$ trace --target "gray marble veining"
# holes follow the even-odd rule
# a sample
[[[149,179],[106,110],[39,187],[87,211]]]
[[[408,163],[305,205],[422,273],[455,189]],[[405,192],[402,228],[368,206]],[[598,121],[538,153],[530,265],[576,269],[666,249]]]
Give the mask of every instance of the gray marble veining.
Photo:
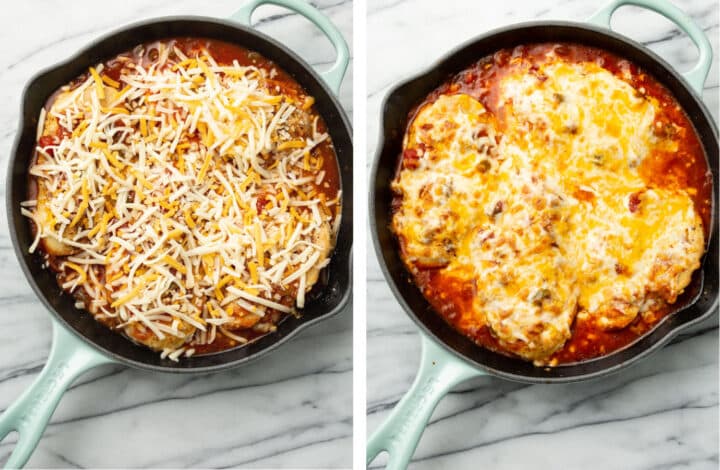
[[[439,404],[415,454],[411,469],[524,469],[662,469],[671,468],[718,469],[718,337],[717,316],[691,334],[682,337],[647,360],[617,375],[586,383],[557,386],[529,386],[486,377],[461,385]],[[493,28],[534,19],[559,19],[583,21],[605,2],[601,0],[510,0],[503,2],[368,0],[368,169],[377,144],[381,101],[393,84],[420,72],[460,43]],[[419,362],[420,344],[416,327],[401,309],[383,279],[372,246],[368,244],[368,318],[367,363],[368,433],[374,431],[410,386]],[[613,18],[614,29],[644,43],[682,71],[690,68],[697,56],[694,46],[673,24],[658,15],[632,7],[622,7]],[[690,0],[675,2],[695,19],[711,40],[716,56],[703,93],[704,102],[718,119],[718,3],[714,0]],[[373,465],[379,468],[382,458]]]
[[[334,468],[351,466],[352,444],[352,317],[348,308],[337,316],[305,332],[269,357],[239,369],[213,375],[181,376],[148,373],[119,367],[103,367],[80,378],[64,396],[28,467],[241,467],[245,468],[292,467]],[[198,15],[222,18],[231,14],[244,2],[224,0],[211,2],[130,0],[108,4],[90,1],[57,2],[49,0],[5,3],[0,22],[0,195],[4,206],[4,185],[7,162],[17,127],[22,87],[39,70],[63,60],[100,35],[139,20],[170,15]],[[4,409],[33,381],[47,358],[50,340],[50,319],[25,282],[13,254],[4,210],[0,212],[0,409]],[[335,57],[328,41],[308,21],[277,7],[261,7],[254,16],[258,29],[288,45],[315,67],[327,67]],[[322,0],[314,2],[340,29],[352,45],[352,3],[348,0]],[[352,64],[341,90],[340,99],[346,110],[352,111]],[[0,444],[0,460],[7,458],[15,439],[11,436]]]

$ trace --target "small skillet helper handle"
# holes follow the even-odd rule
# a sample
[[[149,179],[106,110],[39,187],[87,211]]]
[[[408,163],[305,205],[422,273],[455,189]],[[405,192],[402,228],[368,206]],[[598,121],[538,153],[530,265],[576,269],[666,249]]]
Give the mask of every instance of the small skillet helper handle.
[[[612,0],[589,18],[587,22],[611,29],[610,21],[613,14],[620,6],[631,5],[648,9],[657,12],[673,22],[690,37],[699,50],[699,57],[698,62],[690,71],[681,74],[698,95],[702,94],[704,84],[712,63],[712,48],[707,37],[699,26],[685,13],[667,0]]]
[[[233,14],[230,18],[250,27],[252,14],[260,5],[269,4],[284,7],[301,15],[316,25],[332,43],[337,55],[334,63],[329,70],[319,73],[336,95],[338,93],[349,62],[349,50],[346,42],[337,27],[321,12],[303,0],[251,0]]]
[[[472,367],[454,356],[432,340],[421,334],[422,344],[422,353],[420,367],[414,382],[410,389],[395,407],[389,416],[367,441],[366,461],[368,466],[383,451],[387,451],[389,455],[386,470],[401,470],[407,467],[425,428],[438,402],[456,385],[470,378],[485,375],[482,371]]]
[[[61,326],[53,322],[53,341],[48,361],[35,381],[0,417],[0,440],[15,429],[19,434],[17,443],[4,468],[22,468],[34,450],[62,396],[71,383],[82,373],[96,366],[113,362],[113,361],[97,352],[79,340]]]

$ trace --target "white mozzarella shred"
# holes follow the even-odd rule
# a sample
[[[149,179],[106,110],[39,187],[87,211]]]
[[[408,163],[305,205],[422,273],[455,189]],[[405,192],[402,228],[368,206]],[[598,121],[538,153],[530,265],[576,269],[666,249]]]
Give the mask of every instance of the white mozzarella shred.
[[[314,251],[310,258],[301,265],[295,272],[284,279],[282,283],[286,285],[304,276],[304,274],[314,267],[320,257],[321,253],[318,251]]]
[[[241,298],[243,298],[255,303],[266,306],[285,313],[289,313],[293,310],[286,306],[263,298],[249,293],[231,286],[227,289],[230,292]]]
[[[243,337],[233,333],[225,328],[219,327],[219,330],[226,336],[237,341],[242,344],[246,343],[249,341],[247,339]]]
[[[45,124],[46,112],[45,108],[43,107],[40,112],[39,119],[38,117],[38,122],[36,134],[36,140],[39,140],[42,135]]]

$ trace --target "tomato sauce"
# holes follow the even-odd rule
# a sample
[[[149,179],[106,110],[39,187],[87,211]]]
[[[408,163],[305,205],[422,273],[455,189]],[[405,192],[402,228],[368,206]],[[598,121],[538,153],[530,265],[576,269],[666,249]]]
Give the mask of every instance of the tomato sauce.
[[[500,84],[503,77],[520,70],[537,76],[543,82],[542,72],[538,65],[547,60],[545,55],[551,51],[569,63],[593,62],[630,84],[638,94],[655,98],[659,104],[655,118],[654,131],[658,137],[671,137],[679,143],[677,151],[671,152],[657,151],[646,157],[639,168],[639,173],[649,186],[664,188],[685,188],[702,220],[706,240],[709,235],[712,206],[712,176],[700,141],[689,118],[672,94],[656,79],[628,60],[598,48],[568,43],[540,43],[499,50],[456,74],[433,91],[408,114],[407,131],[418,111],[442,95],[461,93],[471,96],[502,120],[503,108],[499,102]],[[590,359],[608,354],[630,344],[658,324],[660,320],[686,304],[693,294],[689,286],[673,305],[666,305],[645,316],[639,314],[631,324],[619,330],[605,330],[594,325],[592,320],[574,319],[571,338],[550,359],[550,364],[567,364]],[[437,270],[424,270],[415,275],[416,283],[436,312],[455,328],[478,344],[491,350],[508,355],[487,326],[462,325],[460,312],[471,310],[471,300],[477,290],[482,288],[469,281],[458,281]],[[398,157],[397,173],[401,168],[417,164],[413,160],[416,156],[403,154]],[[400,196],[396,196],[392,202],[393,211],[401,205]]]

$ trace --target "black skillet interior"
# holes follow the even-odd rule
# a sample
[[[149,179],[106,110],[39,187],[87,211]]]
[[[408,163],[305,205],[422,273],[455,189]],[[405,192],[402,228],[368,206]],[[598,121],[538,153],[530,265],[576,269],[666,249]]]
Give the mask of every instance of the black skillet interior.
[[[370,214],[375,247],[382,268],[396,297],[410,316],[422,330],[455,354],[489,372],[513,380],[527,382],[569,382],[603,375],[622,368],[663,345],[681,330],[710,316],[717,306],[718,292],[718,224],[716,218],[718,194],[718,149],[717,130],[708,111],[672,68],[653,53],[623,37],[609,31],[585,25],[561,22],[542,22],[521,24],[493,31],[461,46],[423,74],[403,83],[389,93],[382,109],[382,133],[371,181]],[[497,354],[478,346],[448,325],[430,306],[413,283],[400,258],[398,244],[389,229],[392,195],[389,186],[395,171],[409,112],[441,83],[481,58],[503,48],[548,41],[565,41],[603,48],[632,61],[654,76],[670,90],[688,114],[703,144],[713,175],[713,221],[710,240],[703,267],[695,273],[693,280],[678,304],[687,307],[667,317],[651,331],[626,348],[604,357],[580,363],[552,368],[535,367],[530,363]]]
[[[21,125],[9,166],[7,207],[9,224],[17,256],[28,280],[40,298],[58,320],[84,340],[99,348],[119,361],[132,366],[159,371],[184,372],[214,371],[239,365],[275,349],[302,328],[337,313],[346,303],[349,297],[351,284],[352,208],[352,143],[349,123],[338,101],[316,73],[288,48],[252,29],[216,19],[184,17],[155,20],[131,26],[100,39],[69,60],[41,73],[32,79],[25,90],[22,103]],[[39,257],[26,252],[33,240],[28,220],[20,214],[20,202],[27,198],[27,171],[35,144],[37,120],[42,107],[53,92],[87,70],[91,66],[132,48],[140,43],[171,37],[204,37],[231,42],[255,51],[273,61],[292,76],[315,98],[317,109],[325,120],[334,144],[340,170],[343,197],[342,221],[335,251],[317,286],[309,296],[300,318],[288,317],[278,327],[277,331],[241,347],[215,354],[188,358],[177,362],[160,359],[159,354],[132,342],[94,321],[91,315],[75,308],[73,299],[60,290],[52,273],[41,268]]]

